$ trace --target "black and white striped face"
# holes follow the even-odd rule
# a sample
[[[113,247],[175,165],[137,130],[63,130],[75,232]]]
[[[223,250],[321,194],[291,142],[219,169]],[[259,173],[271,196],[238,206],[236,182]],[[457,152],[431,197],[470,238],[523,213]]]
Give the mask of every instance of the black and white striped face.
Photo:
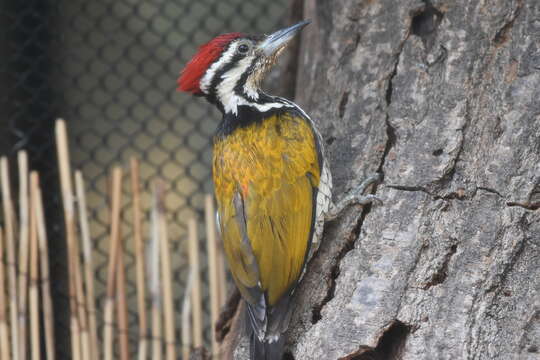
[[[259,46],[263,39],[255,37],[245,37],[236,39],[230,42],[221,55],[208,69],[205,73],[200,82],[200,88],[203,93],[214,98],[222,104],[225,112],[234,112],[238,106],[248,102],[256,102],[260,95],[260,84],[266,73],[271,67],[277,57],[277,53],[267,57],[264,52]]]

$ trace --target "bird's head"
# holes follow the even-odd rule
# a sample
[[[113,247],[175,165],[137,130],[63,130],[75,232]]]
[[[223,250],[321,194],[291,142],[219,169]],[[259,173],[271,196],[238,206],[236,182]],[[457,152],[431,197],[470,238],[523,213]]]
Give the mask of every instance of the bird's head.
[[[248,35],[241,33],[231,33],[220,35],[200,47],[198,51],[182,71],[178,81],[178,90],[188,92],[198,96],[205,96],[212,102],[217,103],[224,113],[228,111],[235,112],[238,106],[257,102],[261,96],[260,85],[265,75],[276,61],[278,56],[290,41],[310,21],[304,21],[294,25],[277,31],[267,36],[263,35]]]

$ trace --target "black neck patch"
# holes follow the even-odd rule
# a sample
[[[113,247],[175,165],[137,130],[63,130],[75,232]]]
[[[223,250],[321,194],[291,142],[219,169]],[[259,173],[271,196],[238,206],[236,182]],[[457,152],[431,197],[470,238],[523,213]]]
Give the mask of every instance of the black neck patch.
[[[246,105],[242,105],[238,106],[238,113],[237,115],[230,113],[225,113],[219,126],[216,133],[216,137],[219,138],[225,137],[233,132],[237,129],[260,123],[266,118],[276,115],[277,117],[285,112],[298,112],[295,107],[288,106],[288,103],[281,107],[271,108],[267,111],[262,112],[254,106]],[[276,103],[279,102],[275,100],[272,102]],[[297,115],[301,117],[301,114]]]

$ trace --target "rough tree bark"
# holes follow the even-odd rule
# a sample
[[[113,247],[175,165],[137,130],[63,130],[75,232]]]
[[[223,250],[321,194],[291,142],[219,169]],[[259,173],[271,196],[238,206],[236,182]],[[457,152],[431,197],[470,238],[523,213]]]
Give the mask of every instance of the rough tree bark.
[[[340,218],[326,226],[324,239],[297,291],[295,311],[289,332],[288,359],[539,359],[540,342],[540,0],[401,0],[306,0],[303,17],[314,20],[303,36],[298,69],[296,100],[318,123],[328,148],[337,199],[368,175],[378,171],[384,174],[384,181],[375,190],[385,205],[350,209]],[[235,348],[235,359],[246,359],[245,342],[231,342],[239,325],[238,315],[224,341]]]

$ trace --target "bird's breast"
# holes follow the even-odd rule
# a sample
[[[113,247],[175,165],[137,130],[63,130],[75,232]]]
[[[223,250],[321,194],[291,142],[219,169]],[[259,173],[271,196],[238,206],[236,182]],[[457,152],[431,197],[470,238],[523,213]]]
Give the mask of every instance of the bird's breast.
[[[268,116],[247,126],[237,128],[226,136],[215,137],[214,150],[213,170],[216,193],[219,197],[231,199],[233,192],[238,186],[245,196],[252,189],[263,195],[288,182],[293,182],[297,178],[310,172],[315,188],[318,184],[320,171],[314,133],[310,125],[306,119],[293,113],[283,113]]]

